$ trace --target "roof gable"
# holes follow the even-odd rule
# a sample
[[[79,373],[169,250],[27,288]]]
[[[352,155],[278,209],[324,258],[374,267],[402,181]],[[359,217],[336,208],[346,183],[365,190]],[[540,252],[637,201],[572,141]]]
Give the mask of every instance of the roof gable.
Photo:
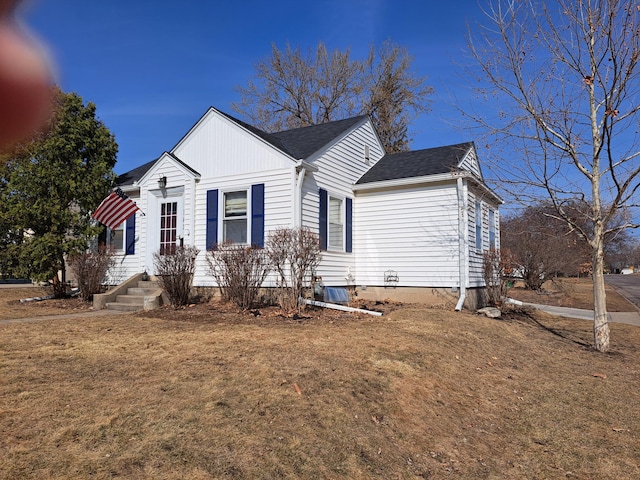
[[[355,183],[360,184],[434,175],[460,170],[460,164],[474,148],[473,142],[467,142],[458,144],[420,150],[388,154],[381,159]]]
[[[362,115],[345,119],[272,133],[267,133],[228,114],[214,108],[210,107],[179,141],[174,145],[169,154],[184,167],[191,170],[198,175],[192,167],[178,159],[175,155],[202,124],[213,114],[224,118],[294,160],[307,160],[315,154],[341,138],[348,132],[368,119],[368,115]],[[127,185],[132,185],[146,175],[160,159],[156,159],[124,173],[117,178],[117,184],[122,186]]]
[[[193,178],[200,178],[200,174],[188,165],[183,162],[170,152],[164,152],[146,171],[138,180],[138,182],[144,182],[150,177],[167,162],[174,165],[185,174]]]

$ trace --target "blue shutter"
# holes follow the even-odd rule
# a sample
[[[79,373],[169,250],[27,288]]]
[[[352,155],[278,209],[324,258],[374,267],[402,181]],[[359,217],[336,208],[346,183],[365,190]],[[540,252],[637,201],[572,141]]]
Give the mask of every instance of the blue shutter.
[[[346,198],[346,213],[345,217],[346,223],[346,236],[345,251],[349,253],[352,252],[352,198]]]
[[[218,189],[207,191],[206,212],[206,249],[208,250],[217,248],[218,238]]]
[[[126,245],[126,255],[131,255],[135,254],[135,239],[136,217],[135,213],[129,217],[126,221],[126,233],[125,237]]]
[[[251,244],[261,248],[264,247],[264,184],[257,184],[252,185],[251,194],[251,216],[252,220],[251,225]]]
[[[319,226],[320,246],[321,250],[327,251],[327,233],[328,229],[327,221],[328,213],[327,215],[328,203],[328,195],[326,190],[319,188]]]

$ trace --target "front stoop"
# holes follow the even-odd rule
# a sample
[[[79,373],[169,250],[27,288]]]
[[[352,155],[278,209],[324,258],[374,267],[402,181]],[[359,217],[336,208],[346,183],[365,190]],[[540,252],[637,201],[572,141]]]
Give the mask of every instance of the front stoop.
[[[104,306],[108,309],[122,311],[128,311],[151,310],[159,307],[162,303],[162,291],[156,281],[145,281],[139,280],[136,287],[129,287],[126,294],[117,295],[115,302],[107,302]]]

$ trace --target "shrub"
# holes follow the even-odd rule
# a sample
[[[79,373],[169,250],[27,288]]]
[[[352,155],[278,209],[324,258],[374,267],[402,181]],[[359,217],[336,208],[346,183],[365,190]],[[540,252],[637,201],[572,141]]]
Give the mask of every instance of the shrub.
[[[277,274],[276,286],[278,302],[284,312],[300,311],[299,297],[302,297],[305,284],[309,283],[313,271],[318,265],[321,259],[320,243],[318,235],[306,228],[293,229],[289,228],[281,228],[272,232],[267,239],[266,250],[270,264]]]
[[[157,252],[153,254],[155,271],[159,279],[159,283],[161,287],[167,295],[172,306],[177,307],[185,305],[189,303],[192,283],[196,265],[196,260],[199,250],[193,246],[179,247],[172,252],[161,254]]]
[[[247,309],[253,306],[257,301],[260,289],[269,271],[269,266],[264,250],[258,247],[226,243],[217,245],[217,249],[206,252],[210,272],[217,282],[223,299],[234,303],[242,309]]]
[[[69,259],[69,267],[76,277],[78,284],[80,297],[83,301],[88,302],[92,300],[93,295],[101,293],[103,289],[102,285],[109,269],[113,267],[115,263],[115,259],[112,251],[104,245],[100,245],[97,250],[91,250],[80,253],[73,256]]]
[[[507,249],[502,251],[494,249],[490,249],[483,253],[483,273],[485,284],[484,297],[485,295],[485,304],[493,306],[499,305],[507,295],[509,278],[507,277],[506,273],[512,270],[514,264],[510,253]]]

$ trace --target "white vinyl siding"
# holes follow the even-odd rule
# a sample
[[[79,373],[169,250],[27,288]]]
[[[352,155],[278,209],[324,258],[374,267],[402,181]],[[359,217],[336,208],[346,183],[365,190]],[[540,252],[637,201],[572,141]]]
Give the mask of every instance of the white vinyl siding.
[[[482,174],[480,168],[476,153],[474,148],[472,148],[463,159],[460,163],[459,166],[461,169],[470,171],[472,173],[478,178],[482,178]]]
[[[354,251],[356,255],[356,281],[357,285],[384,286],[384,274],[388,269],[397,272],[400,287],[450,287],[459,285],[459,249],[457,195],[455,184],[419,187],[396,190],[357,193],[354,209]]]
[[[468,232],[470,244],[473,247],[469,249],[469,287],[480,287],[484,285],[483,274],[483,253],[491,247],[499,248],[499,238],[500,234],[498,204],[487,204],[487,197],[482,197],[477,190],[470,189],[468,196],[469,212],[469,225]],[[491,215],[493,219],[490,227]],[[493,212],[492,216],[489,212]]]
[[[194,284],[200,286],[214,286],[215,282],[209,273],[206,258],[206,205],[207,191],[215,189],[219,190],[219,209],[222,210],[223,192],[231,192],[246,191],[248,195],[247,200],[247,209],[251,203],[250,193],[252,184],[263,183],[265,187],[264,212],[265,242],[268,237],[269,232],[279,227],[292,227],[293,203],[292,177],[294,170],[290,168],[286,169],[263,172],[258,176],[248,172],[242,175],[233,175],[208,179],[204,179],[198,184],[195,215],[200,221],[196,222],[194,236],[195,246],[200,250]],[[247,219],[247,232],[251,230],[251,218]],[[223,220],[220,216],[219,222]],[[218,237],[221,242],[222,237]]]
[[[353,197],[352,185],[385,154],[370,122],[368,120],[350,132],[344,137],[310,160],[313,165],[318,167],[318,172],[308,173],[303,185],[302,200],[302,225],[318,233],[319,219],[319,188],[325,189],[336,198],[344,199]],[[317,270],[317,274],[322,277],[324,284],[330,286],[342,286],[347,284],[346,278],[349,273],[355,271],[355,259],[353,254],[344,252],[344,245],[340,251],[330,249],[323,253],[321,263]],[[369,145],[370,164],[366,164],[363,160],[364,145]],[[353,219],[355,223],[356,215],[354,210]],[[353,252],[357,251],[354,244]],[[344,200],[342,208],[344,213]],[[354,209],[356,201],[354,198]]]
[[[265,141],[251,133],[214,110],[210,110],[175,147],[171,153],[199,173],[203,179],[245,174],[249,172],[253,173],[254,184],[259,182],[260,172],[283,168],[288,168],[298,159],[290,159]]]

